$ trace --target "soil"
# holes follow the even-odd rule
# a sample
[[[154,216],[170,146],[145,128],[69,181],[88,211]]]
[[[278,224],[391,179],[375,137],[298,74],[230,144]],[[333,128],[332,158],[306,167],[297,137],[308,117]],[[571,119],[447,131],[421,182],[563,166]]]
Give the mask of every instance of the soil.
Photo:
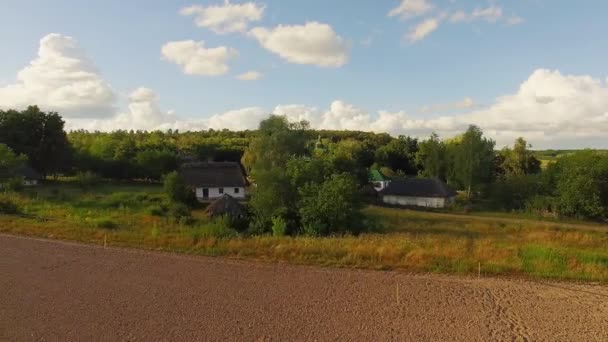
[[[0,235],[0,340],[15,341],[121,340],[142,341],[162,340],[247,341],[365,341],[411,340],[416,341],[608,341],[608,287],[600,285],[531,281],[516,279],[411,274],[395,272],[348,270],[262,263],[95,246],[56,241]]]

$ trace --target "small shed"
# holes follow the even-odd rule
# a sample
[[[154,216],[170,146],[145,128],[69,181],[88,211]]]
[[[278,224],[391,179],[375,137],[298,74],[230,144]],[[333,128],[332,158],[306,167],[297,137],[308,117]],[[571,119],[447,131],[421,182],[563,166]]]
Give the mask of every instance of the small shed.
[[[245,218],[247,213],[245,207],[234,198],[227,194],[225,194],[209,204],[205,210],[205,213],[207,216],[212,218],[226,215],[235,218]]]
[[[457,193],[448,187],[445,183],[438,179],[432,178],[410,178],[402,180],[394,180],[383,190],[380,193],[383,202],[390,205],[413,206],[432,208],[444,208],[452,204]]]

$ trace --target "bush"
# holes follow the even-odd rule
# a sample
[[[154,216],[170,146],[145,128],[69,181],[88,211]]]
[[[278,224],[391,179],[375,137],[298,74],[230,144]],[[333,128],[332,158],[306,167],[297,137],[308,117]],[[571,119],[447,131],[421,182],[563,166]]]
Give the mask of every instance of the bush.
[[[184,204],[189,206],[193,206],[196,202],[196,198],[194,192],[186,186],[181,176],[175,171],[164,176],[163,181],[163,187],[165,192],[170,200],[176,202]]]
[[[12,199],[4,197],[0,197],[0,213],[5,214],[17,214],[21,211],[18,205]]]
[[[117,229],[119,226],[116,222],[109,218],[100,218],[94,221],[94,223],[95,227],[105,229]]]
[[[92,187],[100,183],[101,179],[98,175],[90,171],[85,171],[87,172],[80,172],[76,174],[75,179],[77,184],[80,188],[84,190],[88,190]]]
[[[189,209],[186,205],[182,203],[173,202],[169,204],[167,208],[167,212],[168,216],[174,219],[176,223],[179,223],[182,218],[185,217],[191,217],[191,214]]]
[[[225,216],[221,216],[212,220],[208,222],[203,223],[198,226],[190,231],[193,240],[197,241],[201,238],[224,238],[236,236],[237,232],[231,228],[230,218]]]
[[[156,216],[164,216],[166,213],[166,208],[164,208],[159,205],[153,205],[149,207],[148,207],[146,211],[149,215]]]
[[[14,177],[7,180],[3,185],[4,190],[10,192],[20,192],[23,190],[24,184],[23,186],[24,178],[20,176],[18,177]]]
[[[287,225],[286,221],[281,217],[279,216],[277,217],[273,217],[272,220],[272,226],[273,236],[279,237],[284,236],[286,235]]]

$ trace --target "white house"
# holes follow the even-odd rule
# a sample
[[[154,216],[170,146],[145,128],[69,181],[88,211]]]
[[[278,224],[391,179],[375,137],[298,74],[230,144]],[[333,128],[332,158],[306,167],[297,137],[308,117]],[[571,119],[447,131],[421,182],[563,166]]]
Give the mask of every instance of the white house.
[[[240,164],[235,162],[199,162],[184,164],[180,170],[180,174],[187,186],[191,187],[195,192],[197,199],[202,202],[211,201],[221,197],[226,194],[236,199],[245,199],[246,195],[247,180]]]
[[[412,178],[403,180],[394,180],[383,190],[379,192],[384,203],[392,205],[425,207],[430,208],[444,208],[450,205],[456,196],[456,192],[452,190],[444,183],[438,179],[426,178]]]
[[[370,169],[368,174],[368,178],[369,182],[373,185],[374,189],[378,192],[386,188],[390,183],[390,178],[386,177],[380,170],[376,169]]]
[[[27,187],[32,186],[36,186],[42,177],[40,174],[30,167],[28,166],[24,166],[19,170],[19,174],[23,177],[23,185]]]

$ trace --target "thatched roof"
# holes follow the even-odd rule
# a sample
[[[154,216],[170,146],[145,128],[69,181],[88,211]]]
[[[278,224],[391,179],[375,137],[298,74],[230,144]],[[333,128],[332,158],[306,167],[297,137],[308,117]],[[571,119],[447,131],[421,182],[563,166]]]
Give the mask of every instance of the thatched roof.
[[[398,180],[394,180],[390,182],[387,188],[383,189],[380,193],[382,195],[393,195],[411,197],[441,197],[443,198],[455,196],[456,192],[449,188],[445,183],[440,180],[432,178],[408,178],[410,179]]]
[[[189,186],[198,188],[205,187],[245,187],[247,183],[243,170],[240,164],[235,162],[198,162],[184,164],[179,172],[185,183]]]
[[[235,199],[228,194],[224,194],[223,196],[210,203],[205,210],[205,214],[211,217],[215,217],[219,216],[228,215],[234,217],[242,217],[246,216],[246,211],[244,206]]]

